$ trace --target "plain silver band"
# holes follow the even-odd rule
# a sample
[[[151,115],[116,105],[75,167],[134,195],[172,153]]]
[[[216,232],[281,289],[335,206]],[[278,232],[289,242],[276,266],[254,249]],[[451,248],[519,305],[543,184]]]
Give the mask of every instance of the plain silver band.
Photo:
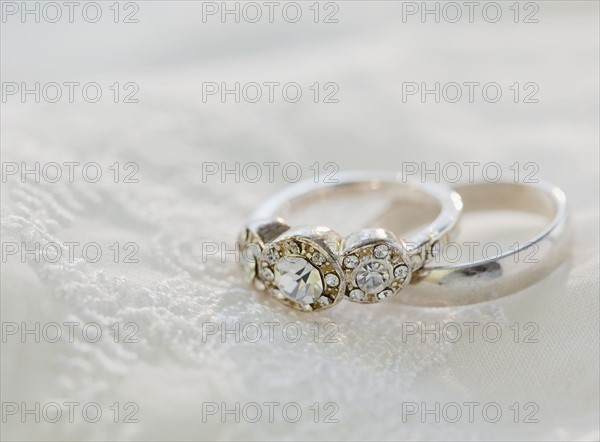
[[[279,215],[281,211],[294,205],[300,205],[304,201],[311,201],[333,196],[342,192],[373,191],[389,190],[394,195],[404,194],[409,195],[418,205],[419,199],[435,201],[439,211],[437,218],[425,229],[407,238],[402,238],[408,252],[413,257],[418,254],[423,263],[431,257],[431,248],[439,241],[445,241],[458,222],[462,209],[462,203],[459,194],[448,187],[440,184],[427,184],[416,182],[405,182],[400,173],[391,173],[363,171],[338,173],[336,177],[337,183],[316,183],[312,181],[304,181],[288,187],[265,201],[254,211],[250,218],[250,223],[263,222],[269,222]]]
[[[551,222],[544,230],[519,248],[502,253],[497,258],[455,265],[435,266],[427,265],[413,276],[412,285],[406,288],[396,299],[404,303],[423,306],[449,306],[469,304],[492,300],[521,290],[533,284],[546,276],[565,260],[569,252],[570,240],[565,195],[559,188],[548,183],[541,182],[534,184],[496,183],[472,184],[454,188],[462,195],[465,212],[504,209],[517,210],[544,215]],[[523,255],[532,244],[536,249],[536,262],[525,262]]]

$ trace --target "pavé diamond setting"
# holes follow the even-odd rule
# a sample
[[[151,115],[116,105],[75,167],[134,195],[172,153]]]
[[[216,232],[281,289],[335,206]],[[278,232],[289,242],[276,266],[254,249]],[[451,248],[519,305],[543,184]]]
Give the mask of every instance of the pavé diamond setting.
[[[393,233],[382,229],[364,229],[346,238],[344,242],[343,256],[341,260],[347,284],[345,296],[351,301],[362,303],[376,303],[387,299],[398,293],[410,280],[411,272],[407,263],[409,262],[408,253],[402,243],[396,239]]]
[[[343,272],[338,262],[338,258],[335,250],[341,242],[339,235],[329,229],[321,228],[290,230],[274,240],[263,250],[257,264],[261,271],[257,273],[262,276],[262,281],[267,291],[280,301],[289,306],[302,311],[315,311],[330,308],[342,299],[345,292],[345,284]],[[264,278],[268,274],[273,274],[273,278]]]

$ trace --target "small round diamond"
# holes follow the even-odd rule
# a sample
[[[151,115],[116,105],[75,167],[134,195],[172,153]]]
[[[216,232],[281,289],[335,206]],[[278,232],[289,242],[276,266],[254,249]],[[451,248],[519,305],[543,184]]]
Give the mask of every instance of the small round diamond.
[[[407,277],[408,273],[408,267],[405,265],[399,265],[401,266],[397,266],[394,270],[394,276],[401,279],[405,279]]]
[[[376,293],[385,288],[390,278],[390,272],[381,262],[375,261],[364,263],[359,269],[356,274],[356,281],[359,288],[366,293]]]
[[[331,304],[331,300],[328,298],[324,296],[321,296],[318,300],[319,305],[323,306],[327,306],[327,305]]]
[[[336,241],[327,241],[325,242],[328,249],[329,249],[335,253],[338,249],[339,245]]]
[[[276,249],[272,247],[273,248],[268,249],[266,253],[266,259],[270,264],[274,264],[279,258],[279,253]]]
[[[388,256],[389,250],[388,246],[381,244],[383,245],[378,245],[374,250],[374,256],[379,259],[382,259]]]
[[[326,261],[326,259],[323,255],[318,252],[315,252],[312,256],[312,260],[315,264],[319,266],[323,265]]]
[[[349,297],[353,300],[356,301],[360,301],[364,300],[365,296],[365,293],[359,289],[354,289],[349,293]]]
[[[291,254],[295,254],[296,255],[300,254],[300,249],[298,245],[294,242],[291,242],[291,241],[287,243],[287,246]]]
[[[333,287],[337,287],[339,284],[339,279],[335,274],[331,273],[330,273],[325,276],[325,281],[328,286]]]
[[[350,256],[345,257],[343,261],[343,264],[346,268],[351,269],[355,268],[358,264],[359,263],[359,259],[354,255],[350,255]]]
[[[386,289],[379,293],[378,292],[377,298],[381,300],[390,297],[393,293],[390,289]]]
[[[272,281],[274,277],[274,274],[271,269],[267,267],[268,268],[263,268],[262,272],[264,280],[268,281]]]

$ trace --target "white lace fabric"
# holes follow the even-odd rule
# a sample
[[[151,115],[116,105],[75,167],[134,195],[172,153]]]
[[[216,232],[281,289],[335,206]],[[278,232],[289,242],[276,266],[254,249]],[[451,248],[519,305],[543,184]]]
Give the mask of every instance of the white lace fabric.
[[[339,27],[294,30],[296,43],[283,26],[224,31],[217,26],[198,28],[185,4],[169,8],[146,1],[144,19],[130,32],[132,37],[120,50],[110,39],[91,67],[103,60],[120,60],[95,73],[72,60],[75,50],[67,43],[54,62],[42,59],[50,78],[68,79],[68,73],[105,84],[130,78],[140,84],[140,103],[2,104],[2,162],[98,162],[106,173],[114,162],[139,164],[138,183],[26,182],[11,178],[2,184],[2,241],[32,246],[36,243],[98,242],[106,253],[112,243],[137,243],[139,263],[87,262],[83,259],[23,263],[13,257],[2,263],[2,323],[97,322],[106,333],[113,324],[137,323],[139,343],[117,343],[105,337],[98,342],[23,343],[13,338],[2,344],[2,402],[98,402],[108,417],[93,425],[82,420],[39,423],[8,419],[1,433],[6,440],[595,440],[599,439],[598,350],[598,4],[544,5],[542,20],[533,30],[507,24],[504,33],[485,24],[464,25],[454,34],[446,26],[404,25],[388,16],[386,2],[373,6],[345,3]],[[447,309],[406,307],[394,301],[368,307],[347,302],[313,316],[290,310],[247,285],[235,261],[205,254],[203,242],[232,245],[249,212],[263,199],[287,184],[279,176],[275,183],[201,180],[202,163],[250,163],[297,161],[308,174],[313,163],[337,162],[341,169],[394,170],[399,163],[498,162],[506,171],[513,163],[537,162],[540,176],[562,187],[568,198],[573,236],[572,254],[549,278],[520,292],[490,303]],[[507,86],[516,81],[535,81],[541,85],[539,104],[506,103],[447,104],[402,103],[400,81],[439,81],[458,78],[464,81],[495,81]],[[296,81],[304,85],[332,80],[340,84],[340,103],[202,103],[201,80],[229,81]],[[273,423],[202,421],[202,403],[299,403],[305,416],[295,425],[277,417]],[[474,422],[425,421],[411,416],[403,422],[403,404],[461,403],[498,403],[505,415],[495,424],[476,416]],[[507,338],[491,344],[476,334],[474,342],[404,338],[403,323],[425,326],[450,323],[498,323]],[[229,327],[258,323],[265,334],[268,322],[297,323],[304,335],[298,343],[287,342],[276,332],[274,342],[223,342],[217,337],[202,338],[207,322]],[[17,38],[23,30],[3,27],[3,78],[34,78],[23,51],[27,44],[6,42],[7,34]],[[136,402],[138,423],[113,423],[110,405]],[[513,342],[513,324],[536,323],[538,343]],[[336,403],[338,423],[314,422],[311,405]],[[314,341],[314,323],[336,323],[335,342]],[[536,403],[538,423],[523,423],[526,403]],[[259,33],[280,32],[287,37],[265,43]],[[158,37],[151,31],[158,22],[175,35]],[[198,36],[227,35],[229,39],[213,45]],[[100,31],[90,36],[90,49],[102,48]],[[516,423],[512,408],[516,402],[521,413]],[[139,52],[136,60],[127,59],[128,50]],[[164,47],[179,48],[174,55]]]

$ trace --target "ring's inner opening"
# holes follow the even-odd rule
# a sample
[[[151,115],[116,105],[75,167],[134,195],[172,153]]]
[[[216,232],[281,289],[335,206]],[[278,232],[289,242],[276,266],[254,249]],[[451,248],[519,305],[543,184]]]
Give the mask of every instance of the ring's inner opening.
[[[440,212],[441,206],[437,199],[420,189],[406,184],[379,182],[371,183],[354,183],[314,190],[292,200],[278,211],[277,215],[281,216],[292,225],[315,225],[328,227],[344,236],[363,228],[384,228],[394,233],[401,239],[426,227],[433,222]]]
[[[524,212],[528,212],[532,214],[544,216],[549,220],[553,218],[556,214],[557,207],[555,202],[551,195],[537,187],[513,183],[481,183],[461,186],[454,188],[462,197],[465,212],[485,211],[494,210],[504,210]]]
[[[492,259],[498,255],[518,249],[529,242],[548,228],[549,223],[556,215],[557,207],[553,197],[538,187],[507,183],[490,183],[488,184],[467,185],[456,188],[463,200],[464,210],[455,239],[449,244],[443,246],[436,263],[441,265],[471,262],[486,259]],[[536,255],[535,246],[523,251],[515,258],[534,262]]]

